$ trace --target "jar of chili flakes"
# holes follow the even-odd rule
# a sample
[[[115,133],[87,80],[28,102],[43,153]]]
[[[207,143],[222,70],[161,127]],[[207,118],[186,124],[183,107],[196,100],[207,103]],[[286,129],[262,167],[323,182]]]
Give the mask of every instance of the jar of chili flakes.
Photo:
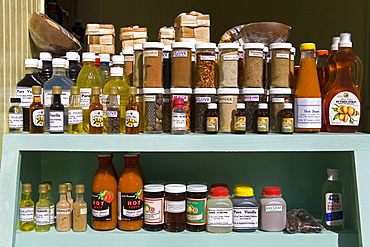
[[[216,44],[214,43],[197,43],[196,45],[195,43],[196,53],[196,85],[194,86],[201,88],[210,88],[215,87],[215,59],[216,61],[215,52]]]

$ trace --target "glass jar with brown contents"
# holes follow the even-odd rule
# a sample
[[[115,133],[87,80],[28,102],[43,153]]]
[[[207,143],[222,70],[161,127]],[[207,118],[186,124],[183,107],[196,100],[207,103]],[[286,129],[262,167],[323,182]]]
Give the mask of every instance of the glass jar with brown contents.
[[[197,87],[204,88],[215,87],[215,68],[216,66],[215,61],[216,59],[215,54],[216,44],[214,43],[198,43],[195,45],[196,51],[196,81],[195,86]]]
[[[263,87],[263,54],[264,44],[260,43],[245,43],[244,45],[243,43],[244,55],[244,75],[243,81],[244,79],[243,86],[246,87]]]
[[[162,133],[163,131],[163,97],[164,89],[162,88],[145,88],[143,89],[144,95],[144,106],[143,104],[144,112],[144,133]]]
[[[144,186],[144,202],[145,206],[144,211],[144,220],[143,229],[149,231],[159,231],[163,230],[164,224],[164,185],[160,184],[148,184]]]
[[[187,186],[187,210],[186,228],[188,231],[192,231],[196,232],[205,231],[206,227],[206,216],[205,212],[206,212],[207,189],[207,185],[201,184],[191,184]]]
[[[162,88],[163,61],[163,50],[164,46],[163,43],[157,42],[144,42],[143,45],[143,86],[146,88]]]
[[[246,131],[251,133],[255,133],[257,130],[257,120],[258,104],[261,103],[266,103],[266,90],[263,88],[243,88],[241,91],[244,104],[245,102],[246,112]]]
[[[165,221],[164,230],[171,232],[179,232],[184,231],[185,227],[186,211],[186,186],[183,184],[167,184],[165,187]]]
[[[202,133],[206,132],[206,116],[208,105],[209,103],[213,103],[215,102],[216,94],[216,89],[214,88],[196,88],[195,90],[194,88],[195,99],[194,104],[195,102],[194,111],[194,120],[195,132],[198,133]]]
[[[219,100],[218,98],[219,108],[219,132],[223,132],[230,133],[234,131],[233,118],[233,112],[236,111],[236,106],[238,98],[239,90],[238,88],[219,88],[218,90]]]
[[[192,77],[192,53],[191,49],[194,48],[192,44],[188,42],[172,42],[172,55],[171,78],[171,87],[184,87],[186,88],[191,87]]]
[[[218,56],[219,64],[218,68],[219,76],[219,87],[224,87],[229,88],[238,87],[238,62],[239,58],[238,53],[238,49],[239,47],[237,43],[221,43],[218,45],[219,51],[220,51]]]
[[[271,60],[271,80],[270,87],[275,88],[289,88],[290,80],[290,57],[291,53],[290,50],[292,47],[292,43],[273,43],[270,45],[271,55],[272,53]]]

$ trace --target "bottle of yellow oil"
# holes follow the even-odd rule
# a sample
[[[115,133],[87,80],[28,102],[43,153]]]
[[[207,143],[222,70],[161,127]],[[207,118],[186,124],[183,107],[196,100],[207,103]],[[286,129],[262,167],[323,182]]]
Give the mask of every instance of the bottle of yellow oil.
[[[39,199],[37,203],[36,204],[36,223],[35,228],[36,232],[46,232],[50,230],[50,204],[47,199],[48,188],[47,184],[40,184],[38,187]]]
[[[80,88],[77,86],[72,86],[70,90],[71,92],[69,105],[68,110],[68,134],[79,134],[83,133],[83,110],[81,105],[80,107]]]
[[[34,230],[35,226],[34,221],[34,203],[32,200],[31,195],[32,189],[32,185],[27,183],[22,185],[22,199],[19,205],[20,209],[19,217],[19,230],[22,231],[30,231]]]

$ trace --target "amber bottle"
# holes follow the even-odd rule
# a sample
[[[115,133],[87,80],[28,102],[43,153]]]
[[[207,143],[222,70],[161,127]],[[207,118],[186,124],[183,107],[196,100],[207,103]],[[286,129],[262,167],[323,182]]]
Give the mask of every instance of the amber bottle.
[[[131,85],[128,89],[129,101],[126,107],[126,119],[125,117],[126,123],[126,134],[139,134],[139,126],[141,119],[140,120],[139,106],[136,101],[137,89],[136,87],[132,86]]]
[[[103,107],[100,102],[100,96],[101,88],[97,86],[93,86],[92,89],[91,98],[91,102],[88,113],[89,119],[89,133],[92,134],[102,134],[103,132]]]
[[[44,122],[45,118],[44,113],[44,106],[41,102],[41,94],[42,94],[41,90],[41,86],[32,86],[33,101],[30,106],[30,110],[29,113],[30,113],[29,118],[30,123],[29,124],[29,133],[44,133]]]

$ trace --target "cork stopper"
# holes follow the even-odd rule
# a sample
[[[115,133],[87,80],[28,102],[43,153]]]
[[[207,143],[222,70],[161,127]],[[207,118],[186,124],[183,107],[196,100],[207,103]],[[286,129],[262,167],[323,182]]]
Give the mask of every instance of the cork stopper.
[[[48,191],[47,185],[45,184],[40,184],[38,187],[38,193],[47,193]]]
[[[61,195],[63,193],[64,194],[68,192],[68,188],[66,184],[60,184],[58,188],[58,191]]]
[[[25,193],[31,193],[32,191],[32,185],[28,183],[24,184],[22,184],[22,192]]]
[[[137,93],[137,87],[133,86],[129,86],[131,87],[128,87],[128,94],[131,95],[136,95]]]
[[[93,86],[95,87],[92,87],[92,95],[100,95],[101,91],[101,88],[97,86]]]
[[[72,191],[72,183],[68,182],[65,182],[67,183],[63,183],[67,186],[68,191]]]
[[[60,86],[53,86],[52,89],[52,94],[61,94],[62,92],[62,87]]]
[[[41,95],[41,86],[32,86],[32,94],[37,95]]]
[[[85,191],[85,186],[82,184],[77,184],[75,187],[75,193],[84,193]]]
[[[77,86],[72,86],[71,85],[70,90],[71,95],[79,95],[80,93],[80,88]]]
[[[118,95],[118,87],[110,87],[109,90],[109,94],[112,95]]]

